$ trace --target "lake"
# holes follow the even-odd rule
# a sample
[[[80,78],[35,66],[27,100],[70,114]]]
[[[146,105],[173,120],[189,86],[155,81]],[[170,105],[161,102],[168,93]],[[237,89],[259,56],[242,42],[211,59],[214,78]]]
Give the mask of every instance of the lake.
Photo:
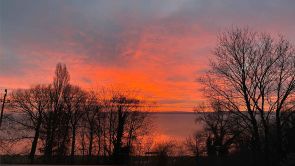
[[[196,114],[192,112],[192,113],[185,112],[185,113],[176,112],[176,113],[171,112],[167,113],[162,113],[158,112],[156,113],[151,113],[152,120],[154,124],[157,138],[163,140],[171,139],[173,140],[182,141],[186,139],[187,137],[191,136],[202,129],[202,127],[200,124],[196,124],[195,122]]]

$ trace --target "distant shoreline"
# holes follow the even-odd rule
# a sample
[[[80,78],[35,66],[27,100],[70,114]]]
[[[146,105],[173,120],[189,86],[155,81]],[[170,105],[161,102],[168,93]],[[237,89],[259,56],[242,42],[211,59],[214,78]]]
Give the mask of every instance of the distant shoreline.
[[[162,111],[152,112],[153,111],[147,113],[160,114],[193,114],[196,112],[182,111],[184,112],[180,111],[166,111],[160,112]]]

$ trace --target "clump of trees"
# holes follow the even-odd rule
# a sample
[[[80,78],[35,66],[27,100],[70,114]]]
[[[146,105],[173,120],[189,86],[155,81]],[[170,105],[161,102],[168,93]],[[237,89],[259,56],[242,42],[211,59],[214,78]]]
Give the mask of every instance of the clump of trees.
[[[231,113],[227,110],[223,106],[219,100],[213,100],[206,104],[202,104],[198,105],[195,109],[196,113],[197,113],[196,122],[204,126],[205,133],[196,135],[196,139],[203,140],[203,143],[207,145],[202,148],[206,148],[207,156],[224,156],[228,155],[235,146],[237,139],[241,134],[242,130],[241,129],[240,121],[239,117]]]
[[[208,130],[213,136],[213,142],[223,149],[229,149],[224,147],[226,143],[225,138],[231,140],[232,136],[241,143],[243,142],[252,152],[255,164],[263,164],[268,165],[280,163],[288,153],[294,153],[294,130],[295,65],[295,51],[293,45],[287,40],[281,36],[274,38],[270,34],[254,32],[246,28],[233,28],[219,35],[217,45],[214,51],[215,58],[211,62],[210,70],[200,80],[204,87],[204,91],[209,100],[217,102],[211,106],[216,114],[209,114],[201,119],[205,123]],[[231,124],[231,122],[238,122],[238,123]],[[230,119],[233,116],[237,118]]]
[[[136,93],[120,89],[108,88],[96,91],[86,91],[79,87],[71,84],[69,72],[64,64],[57,64],[54,78],[52,83],[47,85],[37,85],[27,89],[21,89],[13,91],[10,98],[11,99],[10,110],[14,113],[9,116],[9,120],[19,127],[18,130],[23,130],[25,134],[17,140],[25,143],[24,139],[30,140],[30,150],[28,155],[32,163],[36,155],[41,155],[47,163],[54,160],[64,160],[66,156],[70,156],[73,162],[76,155],[88,156],[90,161],[96,155],[98,162],[100,158],[108,159],[112,162],[121,162],[129,157],[129,155],[135,153],[136,144],[141,141],[141,137],[148,132],[148,115],[147,110],[150,106],[142,99],[138,97]]]

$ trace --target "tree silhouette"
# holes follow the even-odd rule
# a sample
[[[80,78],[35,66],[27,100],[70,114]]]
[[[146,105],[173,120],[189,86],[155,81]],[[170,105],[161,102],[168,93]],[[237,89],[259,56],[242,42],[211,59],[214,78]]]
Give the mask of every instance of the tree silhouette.
[[[240,121],[238,117],[228,111],[222,104],[219,100],[211,100],[207,105],[203,104],[198,105],[195,109],[196,113],[196,121],[204,126],[205,133],[207,133],[207,138],[206,142],[207,148],[207,156],[224,156],[228,155],[230,149],[234,144],[236,140],[240,135],[243,129],[241,129],[239,125]]]
[[[11,97],[12,101],[13,101],[11,105],[14,110],[22,116],[27,119],[28,119],[28,121],[24,119],[18,121],[18,123],[30,130],[33,129],[34,131],[34,135],[33,139],[29,156],[29,157],[33,162],[36,151],[38,142],[40,135],[41,129],[41,125],[43,121],[43,115],[47,108],[49,103],[49,99],[47,94],[49,93],[49,89],[48,86],[44,85],[37,85],[29,89],[23,90],[17,90],[12,93]]]
[[[219,34],[218,43],[214,52],[215,58],[211,64],[211,70],[200,80],[205,86],[204,90],[208,96],[221,100],[229,111],[241,117],[245,123],[245,126],[251,134],[252,149],[256,156],[263,153],[266,164],[270,164],[270,153],[275,153],[278,163],[284,155],[283,146],[284,135],[282,130],[294,112],[294,104],[291,99],[294,97],[295,83],[295,54],[294,49],[291,43],[282,37],[274,38],[270,35],[266,33],[261,33],[253,32],[246,28],[234,28],[221,34]],[[275,116],[276,144],[276,149],[272,149],[270,137],[271,117]],[[283,114],[287,114],[284,120],[282,119]]]

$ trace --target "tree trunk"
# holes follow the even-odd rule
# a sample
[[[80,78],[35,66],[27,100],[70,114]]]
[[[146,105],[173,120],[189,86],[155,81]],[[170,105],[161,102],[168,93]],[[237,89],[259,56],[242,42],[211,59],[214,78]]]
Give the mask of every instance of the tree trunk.
[[[93,138],[93,134],[94,134],[93,130],[94,130],[92,126],[90,129],[90,134],[89,132],[90,136],[89,145],[88,152],[88,156],[91,157],[92,156],[92,152]]]
[[[114,158],[117,162],[118,158],[118,157],[121,151],[122,141],[123,134],[124,128],[125,119],[123,115],[122,114],[122,108],[120,107],[118,111],[118,123],[116,137],[117,135],[114,149]]]
[[[243,86],[242,88],[244,100],[246,104],[247,111],[250,116],[252,126],[254,141],[253,139],[254,147],[254,152],[259,153],[261,148],[260,141],[259,132],[257,123],[255,115],[253,113],[248,95],[247,89],[245,76],[242,76],[243,80],[242,84]],[[254,154],[256,158],[257,155]]]
[[[253,132],[254,142],[253,141],[254,145],[254,149],[256,152],[260,152],[261,149],[260,140],[259,132],[257,122],[252,112],[250,113],[251,119],[252,128]]]
[[[49,159],[51,157],[52,153],[52,124],[51,126],[52,122],[51,123],[52,119],[50,118],[52,118],[51,113],[49,113],[48,122],[47,121],[46,137],[45,150],[44,155],[46,159]]]
[[[37,123],[37,125],[35,129],[35,133],[31,148],[31,150],[29,156],[29,157],[32,163],[34,160],[36,150],[39,137],[41,122],[42,122],[40,118]]]
[[[269,157],[270,153],[269,152],[269,140],[268,138],[269,134],[268,127],[265,121],[266,120],[263,120],[264,132],[265,135],[264,136],[265,148],[264,146],[265,159],[266,165],[269,165],[270,164]]]
[[[64,157],[66,155],[67,149],[68,138],[69,134],[68,136],[69,126],[67,121],[65,122],[66,124],[65,126],[61,126],[63,134],[61,139],[62,139],[61,145],[59,147],[59,151],[58,149],[59,155],[59,157]]]
[[[280,162],[283,156],[284,156],[282,148],[282,134],[281,125],[280,112],[278,111],[276,111],[276,124],[277,140],[277,162]]]
[[[75,149],[76,135],[76,127],[74,126],[72,130],[72,137],[71,152],[71,156],[73,160],[75,153]]]
[[[104,126],[103,133],[103,155],[105,158],[106,154],[106,149],[107,147],[106,136],[107,138],[106,133],[106,129]]]
[[[99,134],[98,139],[98,156],[100,156],[101,152],[101,136]]]

